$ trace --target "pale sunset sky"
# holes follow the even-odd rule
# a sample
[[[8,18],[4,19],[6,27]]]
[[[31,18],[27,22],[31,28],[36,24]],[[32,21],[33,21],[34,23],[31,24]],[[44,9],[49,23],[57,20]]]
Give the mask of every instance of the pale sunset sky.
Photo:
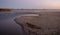
[[[16,8],[22,9],[20,8],[27,9],[60,9],[60,0],[0,0],[0,8],[13,8],[18,9]]]

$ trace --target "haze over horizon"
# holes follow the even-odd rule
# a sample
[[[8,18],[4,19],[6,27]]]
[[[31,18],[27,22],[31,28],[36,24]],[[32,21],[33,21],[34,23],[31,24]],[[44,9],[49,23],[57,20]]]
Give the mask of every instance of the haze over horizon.
[[[7,8],[20,9],[60,9],[60,0],[0,0],[0,8]]]

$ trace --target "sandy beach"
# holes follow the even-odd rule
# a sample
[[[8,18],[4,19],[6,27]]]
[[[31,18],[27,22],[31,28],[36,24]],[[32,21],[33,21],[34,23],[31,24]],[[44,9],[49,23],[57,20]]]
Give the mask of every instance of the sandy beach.
[[[27,35],[60,35],[59,32],[60,34],[60,26],[59,28],[60,24],[60,12],[42,12],[38,15],[40,16],[22,16],[18,18],[15,19],[16,23],[23,26],[23,28]]]

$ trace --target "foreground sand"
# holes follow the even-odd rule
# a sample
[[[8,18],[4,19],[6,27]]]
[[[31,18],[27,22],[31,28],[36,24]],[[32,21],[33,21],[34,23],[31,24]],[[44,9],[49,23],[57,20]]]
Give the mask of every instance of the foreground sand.
[[[22,16],[18,18],[15,19],[16,23],[23,26],[24,32],[25,30],[26,35],[60,35],[60,12],[42,12],[38,15],[40,16]]]

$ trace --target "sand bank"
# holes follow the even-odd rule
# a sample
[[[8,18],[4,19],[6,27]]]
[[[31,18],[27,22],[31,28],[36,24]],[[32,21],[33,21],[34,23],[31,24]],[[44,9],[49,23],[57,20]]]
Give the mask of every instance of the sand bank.
[[[60,35],[59,32],[60,34],[60,13],[59,12],[55,13],[54,11],[54,13],[50,12],[51,13],[43,13],[45,12],[41,13],[40,12],[40,16],[22,16],[18,18],[15,19],[16,23],[22,26],[23,26],[23,28],[26,34],[29,35]]]

